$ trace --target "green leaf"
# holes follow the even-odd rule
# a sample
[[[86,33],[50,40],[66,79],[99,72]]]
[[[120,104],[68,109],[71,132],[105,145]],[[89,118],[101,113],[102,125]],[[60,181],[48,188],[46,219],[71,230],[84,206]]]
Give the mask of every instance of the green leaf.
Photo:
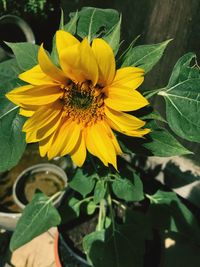
[[[79,16],[79,12],[78,11],[74,13],[70,13],[71,18],[69,22],[68,23],[64,25],[63,30],[64,30],[71,33],[73,36],[76,32],[76,29]]]
[[[159,93],[158,94],[164,97],[166,104],[166,112],[167,120],[171,129],[179,136],[189,141],[200,142],[200,116],[197,115],[200,113],[200,78],[196,78],[194,79],[189,79],[179,83],[171,87],[166,90]]]
[[[190,66],[192,60],[196,58],[193,53],[188,53],[179,59],[174,68],[168,84],[165,90],[161,91],[157,94],[165,98],[166,106],[166,114],[167,120],[171,129],[179,136],[189,141],[200,142],[200,119],[197,115],[200,111],[200,73],[199,69],[196,65]]]
[[[145,148],[149,149],[154,156],[165,157],[175,156],[189,154],[194,154],[188,150],[179,143],[167,130],[162,127],[158,126],[155,121],[152,121],[145,126],[153,131],[148,135],[149,142],[142,144]]]
[[[2,88],[0,94],[0,107],[1,105],[0,114],[0,144],[1,142],[0,151],[0,172],[2,172],[10,169],[17,164],[21,157],[24,151],[26,146],[25,139],[25,135],[22,131],[22,127],[25,121],[25,120],[22,116],[18,115],[18,108],[7,99],[4,94],[17,87],[24,83],[18,79],[18,75],[20,72],[20,70],[15,59],[11,59],[0,63],[0,82]]]
[[[148,45],[142,45],[134,47],[128,50],[128,51],[124,56],[124,61],[122,65],[122,67],[130,66],[134,66],[142,68],[145,70],[145,73],[149,72],[158,61],[159,61],[163,54],[168,44],[171,40],[168,40],[161,43]]]
[[[80,207],[81,203],[80,200],[76,199],[78,198],[73,197],[69,200],[68,205],[74,212],[77,217],[80,215]]]
[[[164,192],[159,190],[153,195],[149,197],[151,204],[149,210],[150,221],[151,220],[154,227],[159,229],[163,231],[167,230],[171,232],[176,232],[182,235],[187,237],[189,240],[200,244],[200,228],[196,219],[187,207],[183,205],[175,193],[171,192]]]
[[[10,59],[0,63],[0,77],[1,91],[1,95],[2,95],[8,92],[16,87],[20,86],[25,83],[18,79],[18,75],[19,75],[21,71],[18,66],[16,59]]]
[[[23,214],[18,223],[15,231],[11,239],[10,247],[11,251],[13,251],[30,241],[34,238],[43,233],[53,226],[57,226],[61,221],[60,216],[58,212],[54,207],[50,198],[49,198],[42,193],[37,193],[34,197],[31,203],[27,205],[23,213]]]
[[[88,194],[93,190],[95,184],[94,175],[90,175],[87,173],[83,171],[83,169],[78,168],[74,176],[69,184],[70,187],[81,194],[84,197]]]
[[[166,122],[166,120],[162,117],[161,116],[158,112],[154,110],[155,111],[153,111],[150,113],[139,118],[142,120],[155,120],[163,122],[167,123]],[[147,124],[146,126],[148,126]]]
[[[0,95],[0,107],[1,105],[0,114],[0,145],[1,143],[0,150],[0,172],[2,172],[10,169],[17,164],[21,157],[25,149],[26,145],[25,139],[25,135],[22,131],[23,123],[24,125],[25,120],[23,117],[18,114],[18,107],[15,106],[8,100],[3,96]]]
[[[83,242],[83,247],[86,254],[89,262],[92,266],[99,267],[134,267],[132,266],[142,267],[143,263],[145,248],[145,241],[147,238],[147,232],[144,226],[145,217],[141,216],[138,222],[132,220],[122,225],[112,224],[108,229],[94,232],[84,237]]]
[[[140,201],[144,199],[143,190],[143,186],[141,181],[139,177],[134,173],[134,176],[132,172],[132,176],[131,179],[123,178],[116,177],[112,184],[112,189],[114,193],[118,198],[123,199],[126,201]]]
[[[91,215],[95,212],[96,208],[96,203],[92,201],[90,201],[87,206],[87,214],[90,215]]]
[[[107,190],[105,182],[103,180],[99,180],[96,184],[94,191],[94,201],[96,204],[100,202],[104,197],[106,193],[106,189]]]
[[[192,61],[196,61],[196,56],[195,54],[190,52],[191,53],[188,53],[183,56],[178,60],[173,69],[167,88],[169,88],[175,85],[180,82],[187,80],[189,78],[199,78],[200,75],[198,67],[194,65],[192,67],[190,66],[191,62]]]
[[[39,46],[31,43],[26,42],[16,43],[7,43],[6,41],[6,43],[12,50],[16,58],[18,64],[20,68],[24,71],[25,71],[33,67],[38,64],[38,52]]]
[[[119,14],[116,10],[110,9],[104,9],[89,7],[83,7],[79,13],[79,19],[77,25],[77,33],[81,38],[88,37],[89,41],[98,36],[101,34],[105,34],[109,32],[113,27],[113,26],[117,24],[119,20]],[[76,13],[73,14],[70,15],[75,16]]]
[[[121,15],[120,18],[116,25],[111,29],[111,30],[103,39],[107,41],[112,48],[114,52],[115,56],[116,55],[119,49],[120,42],[120,38],[121,22]]]

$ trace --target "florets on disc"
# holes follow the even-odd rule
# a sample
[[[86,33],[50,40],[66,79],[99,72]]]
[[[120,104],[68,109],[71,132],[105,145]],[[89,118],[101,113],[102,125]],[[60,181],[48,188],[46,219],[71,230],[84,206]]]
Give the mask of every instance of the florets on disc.
[[[61,99],[63,103],[66,117],[68,117],[78,122],[83,124],[84,126],[88,126],[93,124],[98,121],[103,119],[105,115],[104,114],[104,95],[103,91],[101,87],[97,85],[93,86],[91,82],[87,81],[83,83],[75,83],[71,80],[68,85],[64,89],[64,93]]]
[[[27,143],[38,142],[41,156],[47,155],[49,159],[59,156],[70,155],[78,167],[82,166],[86,158],[87,151],[97,157],[107,166],[111,163],[117,170],[117,155],[121,155],[122,151],[113,131],[114,130],[126,135],[136,137],[142,137],[149,132],[149,129],[144,129],[145,122],[126,112],[134,111],[148,105],[148,101],[136,90],[144,80],[144,71],[136,67],[123,67],[117,70],[113,51],[109,44],[104,40],[100,38],[94,38],[91,43],[86,38],[80,41],[69,33],[59,30],[56,34],[56,43],[58,54],[60,68],[55,66],[42,46],[40,48],[38,54],[38,64],[31,69],[21,74],[19,78],[28,84],[13,90],[6,95],[11,101],[20,107],[20,114],[30,118],[24,123],[23,130],[26,134],[26,139]]]

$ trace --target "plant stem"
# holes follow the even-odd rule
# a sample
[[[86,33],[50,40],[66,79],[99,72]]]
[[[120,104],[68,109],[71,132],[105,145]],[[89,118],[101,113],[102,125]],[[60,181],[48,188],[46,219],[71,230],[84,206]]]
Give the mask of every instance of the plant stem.
[[[110,212],[110,216],[111,218],[113,231],[115,231],[115,226],[114,213],[112,205],[112,199],[110,193],[108,193],[108,198],[107,199]]]
[[[124,210],[128,209],[127,208],[127,207],[118,201],[114,199],[112,199],[112,203],[113,202],[118,205]]]
[[[99,210],[98,223],[96,229],[97,231],[101,231],[104,227],[105,218],[106,216],[105,201],[103,198],[100,202]]]
[[[161,91],[163,91],[165,88],[166,87],[162,88],[151,90],[144,92],[145,99],[146,98],[148,99],[155,95]]]

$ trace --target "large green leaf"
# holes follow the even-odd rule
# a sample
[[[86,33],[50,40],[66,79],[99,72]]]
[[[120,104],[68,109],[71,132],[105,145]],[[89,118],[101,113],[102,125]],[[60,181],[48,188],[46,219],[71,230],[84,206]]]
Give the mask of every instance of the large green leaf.
[[[25,139],[25,135],[22,131],[22,127],[25,121],[25,120],[22,116],[18,115],[18,107],[15,106],[8,100],[3,96],[0,96],[0,107],[1,105],[0,114],[0,168],[0,172],[2,172],[10,169],[17,164],[21,157],[24,151],[26,146]]]
[[[78,11],[75,13],[70,13],[70,16],[71,18],[69,22],[63,26],[63,30],[64,30],[71,33],[73,36],[76,32],[76,29],[79,16],[79,12]]]
[[[5,94],[6,93],[12,89],[19,86],[23,84],[23,82],[18,79],[18,75],[19,75],[21,71],[18,66],[16,59],[10,59],[0,63],[0,81],[1,95]]]
[[[114,193],[118,198],[123,199],[126,201],[140,201],[145,198],[144,197],[143,190],[143,186],[141,181],[139,177],[134,173],[134,175],[132,172],[132,177],[129,179],[123,177],[121,178],[117,176],[116,177],[112,184],[112,189]]]
[[[13,251],[30,241],[34,238],[43,233],[53,226],[57,226],[61,221],[59,213],[53,205],[51,199],[46,196],[42,193],[36,193],[31,203],[27,205],[24,211],[22,216],[19,221],[16,228],[11,240],[10,247],[11,251]]]
[[[149,232],[147,228],[145,217],[143,214],[134,213],[131,219],[128,219],[123,225],[112,224],[108,229],[94,232],[84,237],[83,242],[83,248],[86,253],[88,260],[93,266],[98,267],[142,267],[143,263],[145,248],[145,240],[148,239]]]
[[[119,20],[117,23],[104,38],[109,44],[112,48],[114,52],[115,56],[117,53],[119,48],[120,42],[120,38],[121,22],[121,16]]]
[[[95,203],[99,203],[105,196],[106,192],[107,189],[106,184],[103,180],[99,180],[99,182],[98,180],[95,186],[94,193],[94,201]]]
[[[196,243],[200,244],[200,228],[196,219],[189,209],[184,205],[181,202],[175,193],[171,192],[166,192],[158,190],[154,195],[150,196],[151,204],[149,210],[149,215],[154,227],[159,229],[163,231],[167,230],[170,232],[177,232],[185,237],[189,240]]]
[[[151,129],[151,133],[148,136],[149,142],[144,143],[143,146],[149,150],[151,151],[151,152],[154,156],[167,157],[182,155],[188,154],[192,154],[192,152],[191,152],[181,145],[168,131],[162,127],[158,126],[156,122],[152,121],[146,125],[147,127]]]
[[[200,78],[196,78],[194,79],[188,79],[175,85],[171,87],[166,90],[160,92],[159,95],[163,96],[166,102],[166,114],[169,125],[174,132],[181,137],[189,141],[200,142],[200,116],[198,115],[200,112]]]
[[[144,69],[146,73],[150,71],[153,67],[160,59],[162,56],[168,44],[171,40],[168,40],[161,43],[148,45],[142,45],[130,48],[126,54],[123,56],[124,60],[122,65],[123,67],[130,66],[136,66]]]
[[[31,43],[26,42],[22,42],[20,43],[7,43],[7,44],[12,50],[16,58],[18,64],[20,68],[24,71],[25,71],[33,67],[38,64],[38,52],[39,46]]]
[[[189,141],[200,142],[200,118],[198,115],[200,111],[200,73],[199,68],[194,65],[190,67],[191,62],[196,56],[192,53],[188,53],[178,60],[174,68],[168,84],[166,88],[158,93],[158,95],[163,96],[166,102],[166,114],[169,125],[174,132],[181,137]]]
[[[119,14],[116,10],[110,9],[104,9],[89,7],[83,7],[79,13],[79,19],[77,25],[77,29],[76,33],[82,38],[86,37],[87,36],[89,40],[91,40],[97,36],[108,33],[118,22],[119,20]],[[77,14],[75,13],[71,14],[72,18]]]
[[[193,67],[190,66],[190,64],[193,60],[195,63],[196,59],[196,55],[195,54],[190,52],[182,56],[177,62],[174,67],[169,81],[167,87],[169,88],[177,84],[190,78],[197,78],[200,76],[199,74],[199,70],[197,66],[193,65]]]
[[[6,93],[10,91],[10,90],[23,84],[18,78],[18,74],[20,73],[20,70],[15,59],[11,59],[0,63],[0,80],[1,84],[0,101],[0,107],[1,105],[0,114],[0,145],[1,143],[0,150],[0,172],[2,172],[10,169],[17,164],[21,157],[25,149],[26,144],[25,141],[25,135],[22,131],[22,127],[25,121],[25,120],[22,116],[18,115],[18,108],[9,101],[4,95]]]
[[[78,168],[75,174],[69,184],[70,187],[81,194],[84,197],[92,191],[94,187],[95,183],[94,175],[92,174],[90,175],[82,169]]]

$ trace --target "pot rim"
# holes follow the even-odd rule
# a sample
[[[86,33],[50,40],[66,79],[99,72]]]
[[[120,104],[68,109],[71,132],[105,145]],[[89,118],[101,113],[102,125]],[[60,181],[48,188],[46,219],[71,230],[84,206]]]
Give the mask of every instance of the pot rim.
[[[88,264],[87,260],[82,257],[71,248],[69,244],[67,244],[67,243],[63,237],[62,233],[58,230],[60,229],[58,227],[57,229],[54,241],[54,253],[55,257],[56,267],[62,267],[61,260],[60,262],[59,249],[59,242],[61,239],[62,243],[62,244],[71,255],[78,260],[78,261],[86,266],[90,267],[89,262]]]
[[[13,185],[12,191],[14,202],[22,209],[24,209],[26,207],[19,199],[17,195],[17,191],[16,189],[19,182],[24,175],[25,174],[28,172],[38,168],[45,168],[49,169],[48,168],[53,172],[57,174],[59,174],[59,176],[62,180],[64,183],[64,187],[66,187],[68,183],[68,179],[67,175],[64,171],[63,169],[56,165],[51,163],[40,163],[31,166],[23,170],[17,177]],[[65,193],[65,191],[63,191],[58,198],[56,198],[53,202],[54,206],[57,207],[60,203],[60,202],[63,197]],[[56,171],[56,172],[54,171],[55,169]]]

